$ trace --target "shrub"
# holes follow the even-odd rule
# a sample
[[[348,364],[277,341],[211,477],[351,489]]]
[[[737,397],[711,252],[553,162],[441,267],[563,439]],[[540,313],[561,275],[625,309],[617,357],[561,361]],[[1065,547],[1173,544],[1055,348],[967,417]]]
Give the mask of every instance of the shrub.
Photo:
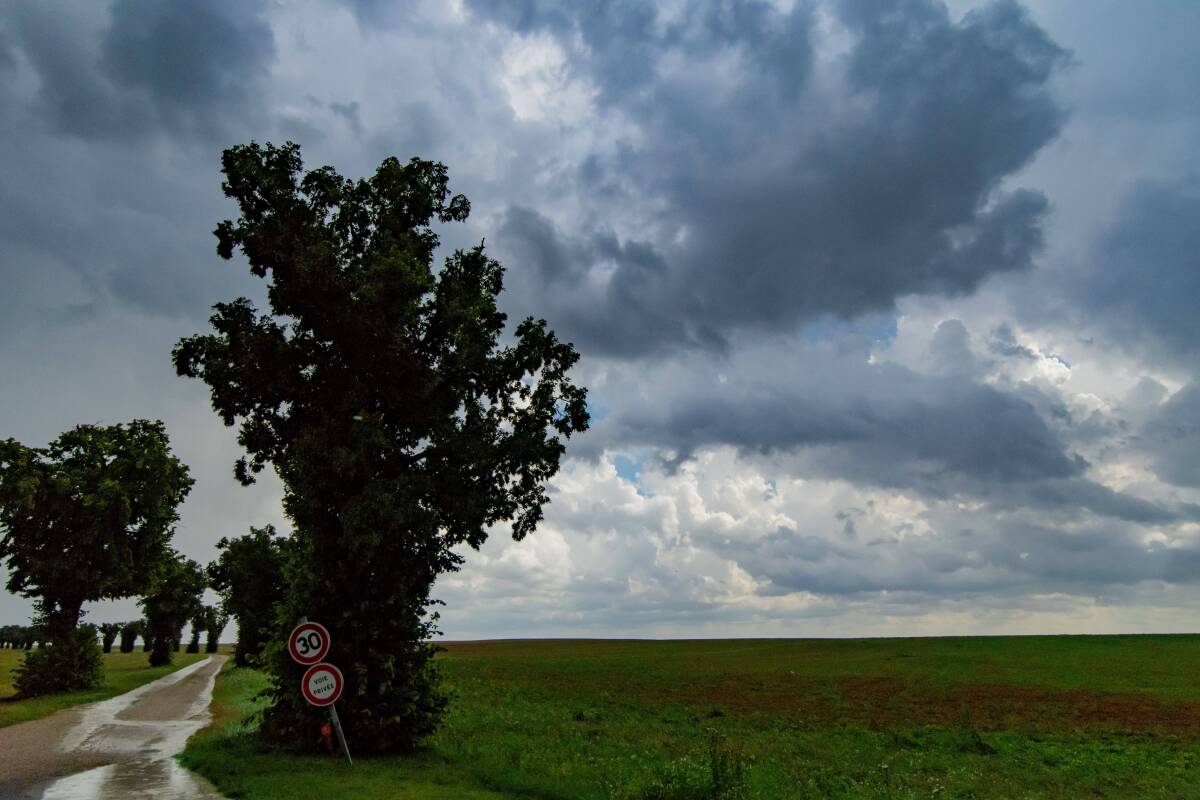
[[[29,651],[21,665],[16,669],[14,685],[20,696],[28,697],[96,687],[102,683],[103,673],[101,649],[96,641],[94,627],[75,628],[65,638],[52,642],[49,646]]]

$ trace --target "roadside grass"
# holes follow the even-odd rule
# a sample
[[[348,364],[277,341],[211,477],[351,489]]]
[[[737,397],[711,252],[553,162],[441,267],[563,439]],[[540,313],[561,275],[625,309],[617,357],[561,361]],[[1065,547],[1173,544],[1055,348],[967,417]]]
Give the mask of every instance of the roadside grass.
[[[114,652],[104,655],[104,681],[100,687],[91,690],[17,700],[14,696],[15,692],[12,684],[13,672],[23,659],[25,650],[0,649],[0,728],[44,717],[64,708],[103,700],[131,690],[204,658],[203,654],[176,653],[173,665],[153,668],[148,666],[148,655],[139,649],[127,654]]]
[[[234,668],[231,660],[217,678],[211,708],[213,723],[194,737],[179,760],[186,766],[209,777],[228,798],[252,797],[289,798],[326,797],[329,791],[359,800],[422,798],[434,800],[480,800],[509,797],[456,778],[451,765],[431,751],[402,759],[356,758],[353,767],[327,756],[299,757],[269,752],[260,747],[251,726],[254,714],[263,704],[256,696],[268,683],[265,675],[255,670]]]
[[[227,668],[217,680],[214,726],[194,738],[181,759],[234,798],[511,798],[623,800],[738,800],[786,798],[1056,798],[1200,798],[1200,636],[1149,636],[859,640],[591,641],[512,641],[450,644],[438,658],[456,699],[442,727],[426,749],[412,756],[357,758],[353,767],[325,756],[299,757],[265,751],[242,721],[256,709],[252,697],[265,683],[261,673]]]

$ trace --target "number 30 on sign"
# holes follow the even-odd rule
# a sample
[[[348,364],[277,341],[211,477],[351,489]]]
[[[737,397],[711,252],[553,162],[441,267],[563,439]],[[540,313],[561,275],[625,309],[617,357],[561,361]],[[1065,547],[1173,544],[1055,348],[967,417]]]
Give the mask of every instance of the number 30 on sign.
[[[289,636],[288,645],[291,658],[302,665],[311,665],[321,662],[328,653],[331,641],[330,636],[326,628],[317,622],[303,622],[295,627]]]

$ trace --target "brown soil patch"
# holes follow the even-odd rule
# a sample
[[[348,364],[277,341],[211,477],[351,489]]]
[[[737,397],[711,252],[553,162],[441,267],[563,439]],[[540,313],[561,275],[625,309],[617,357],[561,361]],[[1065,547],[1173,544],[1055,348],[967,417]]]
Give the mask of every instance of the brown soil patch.
[[[683,703],[701,710],[785,716],[813,724],[889,728],[930,725],[991,730],[1091,731],[1173,735],[1200,737],[1200,702],[1170,701],[1145,694],[1099,692],[1081,689],[1059,689],[998,684],[942,686],[896,677],[846,677],[826,680],[792,677],[772,686],[735,680],[726,680],[706,685],[692,685],[650,692],[632,691],[644,697]]]

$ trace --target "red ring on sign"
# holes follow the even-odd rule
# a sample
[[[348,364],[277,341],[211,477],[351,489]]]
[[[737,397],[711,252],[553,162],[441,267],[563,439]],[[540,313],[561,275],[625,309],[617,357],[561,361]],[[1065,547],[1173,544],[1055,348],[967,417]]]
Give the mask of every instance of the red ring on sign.
[[[342,674],[336,666],[326,663],[311,665],[302,678],[302,694],[311,705],[322,707],[331,705],[339,699],[344,687],[344,679]],[[317,672],[326,672],[332,677],[335,688],[329,696],[320,698],[311,693],[309,684],[311,679]]]
[[[331,641],[329,633],[323,625],[315,622],[305,622],[296,626],[289,635],[288,642],[289,652],[294,661],[303,665],[311,665],[321,662],[329,652]],[[314,631],[320,638],[320,643],[314,651],[311,647],[307,654],[302,654],[299,648],[301,636],[307,636]]]

